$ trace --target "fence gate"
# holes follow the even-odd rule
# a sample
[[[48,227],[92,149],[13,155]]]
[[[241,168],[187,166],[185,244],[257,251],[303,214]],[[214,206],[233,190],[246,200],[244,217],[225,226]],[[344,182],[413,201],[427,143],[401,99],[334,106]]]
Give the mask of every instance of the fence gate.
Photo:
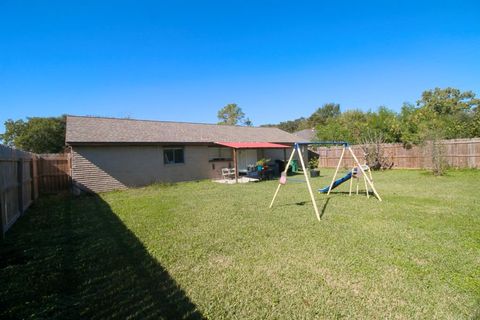
[[[71,171],[70,152],[65,154],[39,154],[37,164],[38,171],[39,189],[40,193],[57,193],[69,190],[71,184],[71,180],[70,169]]]

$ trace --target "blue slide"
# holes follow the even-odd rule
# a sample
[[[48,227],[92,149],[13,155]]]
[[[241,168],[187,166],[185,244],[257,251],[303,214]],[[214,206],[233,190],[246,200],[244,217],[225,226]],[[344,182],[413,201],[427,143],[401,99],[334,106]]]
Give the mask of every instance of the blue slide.
[[[343,177],[337,180],[333,183],[332,190],[338,186],[346,181],[347,181],[352,178],[352,172],[350,171]],[[327,186],[323,188],[318,190],[321,193],[328,193],[328,192],[330,185]]]

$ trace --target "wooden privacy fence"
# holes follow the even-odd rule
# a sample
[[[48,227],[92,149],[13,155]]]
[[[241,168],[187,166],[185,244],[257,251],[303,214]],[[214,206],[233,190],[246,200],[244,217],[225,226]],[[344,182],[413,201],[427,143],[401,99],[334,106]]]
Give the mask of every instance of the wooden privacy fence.
[[[2,236],[13,224],[18,218],[30,205],[38,196],[38,185],[35,176],[34,168],[35,156],[32,154],[8,148],[0,145],[0,210],[1,216]]]
[[[39,155],[31,153],[25,152],[0,145],[0,229],[2,236],[42,193],[54,193],[63,191],[68,189],[70,185],[70,158],[69,154]]]
[[[394,164],[393,168],[417,169],[428,168],[432,168],[432,143],[430,142],[423,145],[413,147],[409,149],[404,148],[402,144],[397,143],[393,144],[381,144],[385,154]],[[444,140],[441,142],[443,147],[443,156],[448,165],[455,168],[480,168],[480,138],[475,138],[471,139],[464,139]],[[319,147],[317,151],[319,155],[319,167],[336,167],[342,151],[342,147]],[[351,147],[359,160],[364,163],[365,159],[364,152],[361,145],[356,145]],[[354,162],[350,155],[345,155],[343,163],[343,167],[354,167]]]
[[[37,154],[38,159],[37,163],[39,187],[41,193],[58,193],[68,189],[71,185],[70,164],[70,154]]]

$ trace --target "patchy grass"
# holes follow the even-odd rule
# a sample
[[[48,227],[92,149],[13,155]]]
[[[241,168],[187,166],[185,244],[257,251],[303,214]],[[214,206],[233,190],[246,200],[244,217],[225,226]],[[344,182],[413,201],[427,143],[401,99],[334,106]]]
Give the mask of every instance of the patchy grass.
[[[331,196],[316,194],[317,202],[324,215],[321,223],[316,220],[305,184],[289,182],[282,190],[272,210],[268,206],[276,186],[276,181],[239,185],[222,185],[206,181],[152,186],[145,188],[103,194],[99,197],[52,197],[43,199],[11,230],[0,247],[0,303],[0,318],[231,318],[235,319],[262,318],[396,318],[403,319],[420,318],[469,319],[479,317],[480,293],[480,171],[450,171],[445,177],[434,177],[421,171],[388,171],[374,174],[375,184],[384,201],[358,196],[347,196],[348,183],[339,187]],[[315,189],[324,186],[331,179],[332,170],[322,170],[323,177],[312,179]]]

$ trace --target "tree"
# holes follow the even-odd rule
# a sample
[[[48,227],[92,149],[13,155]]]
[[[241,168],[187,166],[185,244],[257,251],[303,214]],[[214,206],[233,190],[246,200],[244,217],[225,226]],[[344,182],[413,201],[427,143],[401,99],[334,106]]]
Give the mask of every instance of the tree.
[[[393,111],[384,106],[380,106],[376,112],[369,112],[366,114],[367,122],[367,132],[362,133],[363,138],[368,138],[369,141],[371,137],[381,137],[382,142],[388,143],[401,142],[401,124],[398,115]]]
[[[337,119],[332,118],[327,121],[324,125],[317,125],[316,130],[318,140],[323,141],[348,141],[350,137],[350,133],[349,133],[347,128]]]
[[[401,128],[401,137],[402,141],[405,145],[418,144],[423,144],[428,145],[431,149],[433,169],[434,174],[438,175],[442,175],[446,167],[446,162],[444,158],[444,147],[442,141],[443,139],[464,138],[470,138],[475,136],[477,132],[476,119],[476,111],[478,108],[480,100],[476,98],[474,93],[470,91],[463,92],[458,89],[448,87],[443,89],[437,88],[423,92],[421,97],[417,102],[416,107],[411,104],[404,105],[400,116]]]
[[[480,137],[480,107],[478,106],[477,106],[474,112],[474,114],[472,118],[472,137]]]
[[[250,118],[246,118],[243,122],[243,123],[245,126],[249,126],[249,127],[253,126],[253,123]]]
[[[341,118],[340,118],[342,126],[346,128],[349,133],[345,140],[351,143],[356,144],[361,143],[362,139],[368,132],[367,114],[360,110],[350,110],[343,113]]]
[[[367,114],[359,110],[349,110],[337,117],[329,118],[325,124],[321,124],[316,126],[317,136],[319,140],[325,140],[346,141],[352,144],[360,143],[363,136],[368,132],[367,121]]]
[[[275,127],[290,133],[294,133],[294,132],[309,128],[307,121],[304,117],[302,117],[297,119],[280,122],[279,124],[270,124],[262,125],[262,127]]]
[[[240,123],[245,124],[251,126],[252,122],[247,118],[247,121],[244,121],[245,117],[245,113],[242,110],[237,104],[233,103],[231,104],[227,104],[226,106],[219,110],[217,116],[219,120],[218,124],[227,125],[237,125]]]
[[[65,143],[65,116],[59,117],[46,117],[48,118],[37,117],[27,118],[27,121],[22,120],[15,120],[10,119],[5,122],[5,133],[0,135],[0,138],[4,144],[27,151],[37,153],[55,153],[60,152],[63,150]]]
[[[411,148],[412,145],[419,144],[421,140],[418,133],[419,132],[420,118],[419,120],[417,109],[414,104],[405,102],[402,107],[399,117],[401,134],[400,139],[406,149]]]
[[[372,137],[381,137],[381,141],[388,143],[401,142],[406,147],[425,143],[425,141],[439,141],[446,139],[480,137],[480,99],[471,91],[464,92],[454,88],[436,88],[431,90],[424,91],[416,104],[404,103],[400,113],[395,112],[384,106],[380,106],[377,111],[364,112],[359,110],[352,110],[341,113],[339,104],[331,103],[326,103],[307,118],[301,118],[285,121],[275,125],[263,125],[277,127],[288,132],[294,132],[309,128],[315,128],[317,132],[317,138],[321,140],[344,140],[355,145],[367,141],[372,141]],[[442,154],[441,150],[436,150],[435,154]],[[440,148],[440,144],[432,144]]]
[[[474,136],[475,127],[474,126],[475,111],[478,107],[480,103],[480,99],[476,98],[472,91],[467,91],[463,92],[458,89],[448,87],[444,89],[438,88],[422,92],[422,98],[416,102],[423,117],[425,117],[426,122],[432,122],[428,131],[439,128],[442,132],[442,138],[448,139],[459,138],[469,138]]]
[[[303,117],[298,118],[294,120],[283,121],[278,124],[270,124],[262,125],[262,127],[276,127],[287,132],[292,133],[302,130],[315,128],[319,125],[325,125],[329,120],[329,119],[338,117],[341,115],[340,108],[340,104],[331,103],[327,103],[319,108],[307,118]]]
[[[438,88],[431,90],[424,91],[420,100],[417,101],[417,105],[421,108],[426,108],[440,115],[448,115],[457,114],[465,111],[469,112],[479,105],[480,99],[475,98],[475,93],[469,91],[461,92],[459,89],[448,87],[444,89]]]
[[[341,115],[340,106],[339,104],[333,103],[326,103],[321,107],[316,110],[308,119],[308,121],[311,128],[315,127],[320,124],[326,124],[327,120],[331,118],[335,118],[340,116]]]
[[[385,140],[381,131],[374,131],[365,136],[362,141],[361,147],[364,153],[366,162],[369,167],[373,170],[377,170],[390,169],[393,167],[394,163],[391,156],[387,155],[385,148]]]

